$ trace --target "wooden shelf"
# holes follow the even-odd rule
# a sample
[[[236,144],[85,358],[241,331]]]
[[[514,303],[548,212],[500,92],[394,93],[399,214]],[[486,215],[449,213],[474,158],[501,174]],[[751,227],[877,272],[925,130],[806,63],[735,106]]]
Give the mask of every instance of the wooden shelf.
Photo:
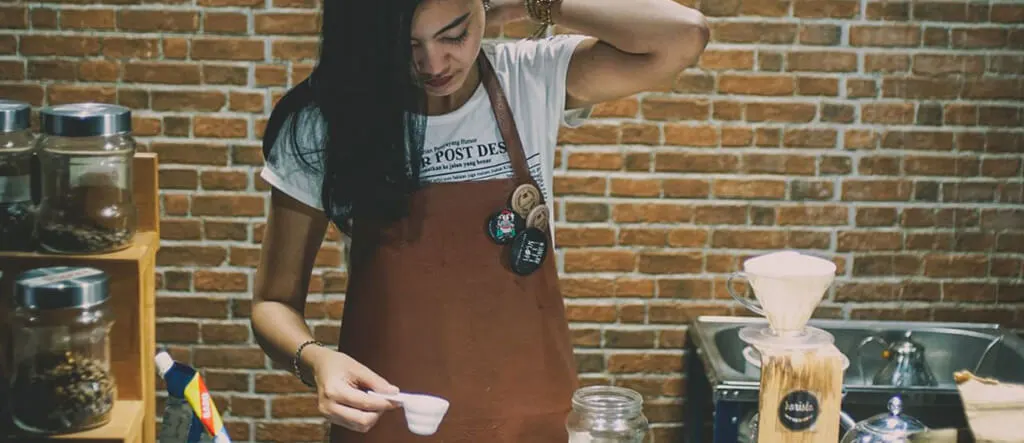
[[[145,416],[145,406],[143,401],[136,401],[128,400],[115,403],[112,413],[111,421],[105,426],[91,430],[78,433],[56,436],[41,440],[18,440],[31,442],[40,441],[67,441],[79,443],[141,443],[143,438],[143,423]]]
[[[156,254],[159,248],[159,209],[157,193],[158,163],[154,153],[136,153],[133,165],[133,197],[138,213],[136,234],[130,247],[113,253],[88,255],[77,255],[34,253],[0,253],[0,270],[4,271],[0,283],[0,308],[6,311],[5,300],[10,300],[13,282],[20,273],[35,268],[49,266],[89,266],[102,270],[110,276],[109,287],[110,301],[114,314],[114,322],[109,335],[111,352],[111,370],[118,386],[118,395],[111,424],[103,428],[75,435],[31,440],[27,437],[18,436],[15,442],[72,440],[100,443],[155,443],[156,373],[154,360],[155,350],[155,304]],[[0,326],[0,355],[9,358],[4,350],[9,332]]]

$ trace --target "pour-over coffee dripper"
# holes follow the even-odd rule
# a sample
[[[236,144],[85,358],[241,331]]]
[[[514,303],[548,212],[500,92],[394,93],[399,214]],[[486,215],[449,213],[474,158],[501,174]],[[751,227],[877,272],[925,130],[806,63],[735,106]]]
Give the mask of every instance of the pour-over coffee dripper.
[[[727,289],[731,296],[753,312],[768,318],[768,325],[749,326],[741,329],[739,336],[745,342],[755,345],[797,347],[817,347],[835,341],[831,334],[807,325],[814,311],[835,278],[836,265],[829,260],[793,251],[781,251],[751,258],[743,262],[743,272],[735,272],[727,280]],[[737,277],[745,277],[757,300],[736,294],[731,287],[732,280]]]

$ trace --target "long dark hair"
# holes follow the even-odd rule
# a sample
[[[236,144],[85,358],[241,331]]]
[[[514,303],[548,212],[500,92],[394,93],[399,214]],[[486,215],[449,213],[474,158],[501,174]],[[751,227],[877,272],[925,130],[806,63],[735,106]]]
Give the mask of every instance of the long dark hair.
[[[263,141],[263,151],[266,161],[271,162],[288,152],[274,152],[278,149],[289,149],[305,168],[322,173],[321,200],[325,213],[341,231],[351,235],[351,222],[356,218],[386,222],[398,220],[406,215],[409,197],[420,184],[420,164],[426,121],[424,109],[425,93],[415,82],[410,41],[413,14],[421,0],[385,0],[345,1],[328,0],[323,2],[319,60],[309,77],[286,93],[271,113]],[[287,144],[274,146],[282,131],[289,131]],[[323,134],[308,134],[312,128],[320,128]]]

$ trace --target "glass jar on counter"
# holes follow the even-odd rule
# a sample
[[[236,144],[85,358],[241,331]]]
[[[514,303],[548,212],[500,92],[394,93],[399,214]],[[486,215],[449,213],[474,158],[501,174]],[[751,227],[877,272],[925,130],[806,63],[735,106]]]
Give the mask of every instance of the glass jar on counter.
[[[16,281],[11,317],[13,356],[8,405],[15,425],[23,431],[41,434],[57,434],[77,432],[108,424],[117,394],[116,384],[110,369],[109,331],[113,323],[113,313],[108,301],[109,276],[99,269],[84,267],[47,267],[23,272]]]
[[[574,394],[572,400],[572,410],[567,419],[567,428],[569,435],[569,443],[639,443],[644,441],[648,430],[648,421],[643,412],[643,398],[638,392],[625,388],[609,386],[590,386],[578,389]]]
[[[32,164],[34,152],[34,137],[30,129],[30,105],[21,102],[0,99],[0,251],[30,251],[34,249],[35,209],[32,199]]]
[[[41,247],[49,252],[90,254],[116,251],[130,246],[136,230],[136,209],[132,196],[132,163],[136,145],[131,133],[131,116],[129,108],[108,104],[85,103],[44,108],[40,113],[41,129],[38,146],[42,172],[42,197],[39,209],[37,230]]]

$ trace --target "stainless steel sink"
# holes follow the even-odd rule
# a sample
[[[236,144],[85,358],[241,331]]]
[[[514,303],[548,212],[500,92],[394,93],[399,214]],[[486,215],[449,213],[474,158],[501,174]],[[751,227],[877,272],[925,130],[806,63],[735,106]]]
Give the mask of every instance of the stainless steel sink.
[[[888,398],[898,393],[904,401],[904,411],[931,426],[955,427],[966,425],[953,373],[965,369],[1006,382],[1024,383],[1024,340],[1011,331],[994,324],[931,322],[812,320],[810,324],[833,334],[836,346],[850,359],[851,364],[844,374],[844,388],[847,392],[842,408],[858,420],[883,412]],[[687,441],[736,442],[738,424],[749,418],[757,407],[760,371],[748,366],[742,351],[748,345],[739,339],[738,331],[745,326],[767,324],[764,318],[704,316],[693,321],[688,333],[686,370],[688,423],[693,423]],[[877,335],[891,342],[908,331],[913,331],[912,338],[925,347],[925,360],[938,382],[938,386],[902,388],[872,385],[871,378],[884,364],[880,345],[869,344],[862,347],[863,376],[858,368],[858,346],[867,337]],[[710,430],[698,424],[713,425]],[[709,430],[714,438],[706,435]]]
[[[913,331],[913,339],[925,347],[925,360],[938,380],[938,387],[914,389],[937,390],[956,389],[952,373],[964,369],[973,371],[977,368],[980,375],[997,378],[1002,381],[1024,383],[1024,340],[994,324],[866,321],[812,320],[811,325],[826,330],[834,336],[836,345],[850,360],[851,364],[843,377],[847,389],[871,387],[871,377],[883,366],[880,347],[874,344],[864,345],[861,355],[865,377],[860,374],[857,347],[867,336],[878,335],[888,341],[896,340],[907,331]],[[743,326],[766,323],[763,319],[736,317],[699,317],[691,329],[702,342],[714,345],[701,348],[708,365],[716,374],[709,374],[710,377],[732,382],[758,382],[760,373],[744,372],[747,365],[742,353],[747,344],[740,340],[737,333]]]

